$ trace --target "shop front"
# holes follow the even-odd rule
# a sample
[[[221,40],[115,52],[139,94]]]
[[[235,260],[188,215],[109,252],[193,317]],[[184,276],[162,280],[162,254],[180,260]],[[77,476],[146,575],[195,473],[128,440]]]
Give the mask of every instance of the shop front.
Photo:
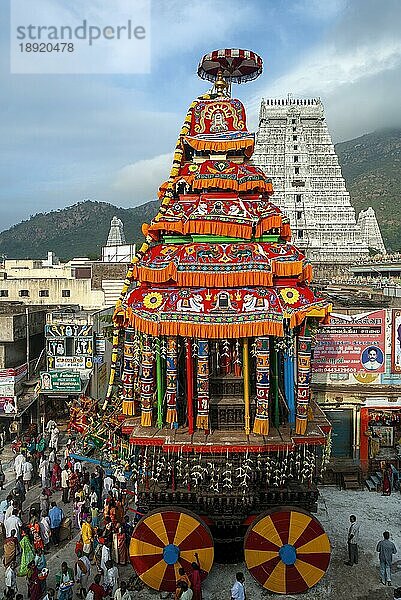
[[[365,406],[361,408],[361,426],[360,455],[361,467],[364,472],[369,473],[373,473],[380,471],[391,465],[399,473],[401,465],[401,399],[391,403],[384,401],[375,405],[374,399],[368,399]]]

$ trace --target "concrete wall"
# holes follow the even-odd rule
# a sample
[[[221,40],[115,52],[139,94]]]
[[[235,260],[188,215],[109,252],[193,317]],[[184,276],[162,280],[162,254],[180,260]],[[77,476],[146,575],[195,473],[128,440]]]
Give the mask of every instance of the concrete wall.
[[[101,289],[95,290],[91,290],[91,280],[87,279],[59,278],[34,278],[29,276],[16,279],[12,279],[0,280],[0,294],[2,290],[8,290],[8,296],[4,297],[0,296],[0,302],[4,302],[8,303],[14,301],[22,302],[27,305],[39,305],[46,306],[50,304],[57,305],[76,305],[80,306],[84,309],[99,308],[104,305],[104,293]],[[30,296],[20,296],[20,290],[28,290]],[[49,296],[39,296],[40,290],[48,290]],[[63,295],[63,290],[69,290],[71,295],[64,297]]]

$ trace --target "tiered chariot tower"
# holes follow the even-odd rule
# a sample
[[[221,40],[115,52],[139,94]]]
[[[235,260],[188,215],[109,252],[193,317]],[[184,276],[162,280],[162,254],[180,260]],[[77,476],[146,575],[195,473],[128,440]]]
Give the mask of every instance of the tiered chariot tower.
[[[327,318],[330,308],[324,299],[316,298],[309,286],[312,270],[303,253],[290,242],[291,232],[287,218],[271,201],[273,190],[270,178],[250,161],[254,148],[254,135],[247,130],[244,105],[230,96],[231,85],[256,78],[262,72],[262,59],[250,50],[217,50],[203,57],[197,74],[214,82],[211,92],[195,100],[190,106],[178,139],[169,179],[160,186],[160,211],[143,229],[146,240],[134,258],[114,314],[115,329],[110,384],[105,406],[122,404],[122,434],[129,437],[129,461],[133,474],[138,505],[145,514],[134,530],[130,548],[132,565],[145,583],[158,590],[173,591],[179,566],[189,571],[196,552],[206,574],[213,565],[214,541],[242,540],[247,567],[261,585],[276,593],[299,593],[316,584],[328,568],[331,546],[320,524],[309,512],[315,510],[318,493],[315,484],[323,458],[330,426],[310,397],[311,355],[313,334],[319,321]]]
[[[323,104],[320,99],[263,99],[260,106],[259,127],[252,163],[268,171],[273,183],[275,204],[289,217],[295,241],[298,247],[303,250],[316,268],[327,275],[328,269],[335,271],[343,266],[368,257],[369,246],[385,252],[384,246],[373,209],[369,208],[369,227],[362,227],[356,221],[355,215],[325,119]]]

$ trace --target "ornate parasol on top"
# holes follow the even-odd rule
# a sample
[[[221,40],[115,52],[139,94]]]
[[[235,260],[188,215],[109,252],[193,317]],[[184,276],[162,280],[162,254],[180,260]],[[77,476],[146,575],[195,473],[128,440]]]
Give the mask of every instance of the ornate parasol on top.
[[[203,79],[215,82],[220,74],[230,83],[242,83],[256,79],[262,72],[263,66],[263,62],[261,57],[252,51],[240,49],[219,49],[211,52],[203,56],[199,64],[197,72],[198,76]]]

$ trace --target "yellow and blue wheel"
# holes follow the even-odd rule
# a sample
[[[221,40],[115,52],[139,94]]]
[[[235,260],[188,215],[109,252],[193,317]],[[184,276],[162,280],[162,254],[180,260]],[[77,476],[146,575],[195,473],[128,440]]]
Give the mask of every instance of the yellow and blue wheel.
[[[214,555],[213,539],[208,528],[195,514],[181,508],[166,507],[151,512],[143,517],[134,529],[130,544],[130,558],[133,568],[144,583],[155,590],[170,592],[175,591],[178,570],[181,566],[188,574],[191,570],[191,563],[195,561],[195,553],[197,553],[202,571],[208,573],[213,565]]]
[[[250,573],[263,587],[272,592],[279,594],[292,594],[305,592],[316,584],[325,574],[329,565],[331,552],[329,539],[319,521],[307,512],[299,508],[281,507],[259,516],[249,527],[244,542],[245,562]]]

